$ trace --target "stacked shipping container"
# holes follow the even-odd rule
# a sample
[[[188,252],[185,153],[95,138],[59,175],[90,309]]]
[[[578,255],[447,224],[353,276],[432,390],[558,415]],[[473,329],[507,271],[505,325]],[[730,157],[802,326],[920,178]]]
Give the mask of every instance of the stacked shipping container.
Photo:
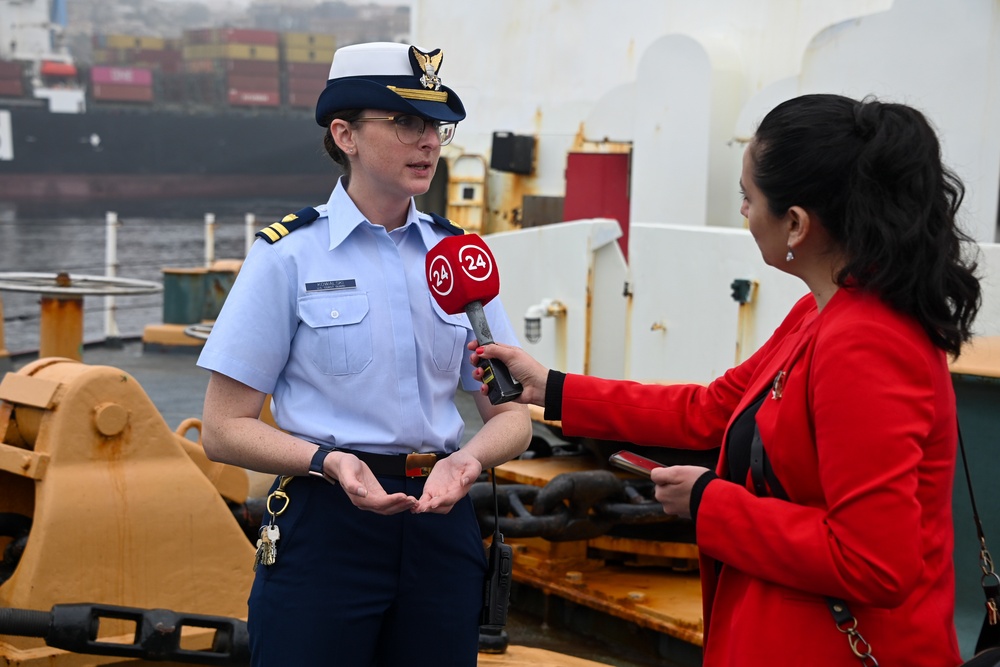
[[[325,86],[331,64],[288,62],[286,66],[287,78],[285,99],[290,108],[311,108],[315,106],[318,96]]]
[[[92,99],[96,101],[150,103],[154,100],[152,71],[147,68],[136,67],[94,66],[90,72],[90,91]]]
[[[183,41],[184,70],[189,73],[202,75],[215,81],[224,91],[223,101],[232,106],[249,107],[278,107],[281,103],[279,62],[279,33],[274,31],[229,28],[188,30],[184,32]]]
[[[24,95],[23,74],[23,68],[21,62],[7,61],[0,61],[0,96],[7,97],[20,97]]]
[[[326,83],[335,48],[335,41],[332,35],[309,33],[283,33],[282,38],[282,50],[285,68],[286,80],[285,100],[291,108],[312,108]]]
[[[95,35],[92,40],[92,58],[95,65],[142,67],[171,74],[178,73],[181,68],[182,53],[179,40],[154,37],[146,37],[114,34],[112,35]]]
[[[182,59],[179,40],[155,37],[112,34],[108,35],[95,35],[92,39],[92,57],[94,65],[90,75],[90,91],[92,100],[99,103],[107,102],[151,103],[155,102],[182,103],[186,100],[183,83],[179,77]]]
[[[312,33],[229,28],[185,30],[180,40],[116,34],[95,36],[93,40],[93,65],[89,79],[92,100],[99,103],[150,103],[215,108],[223,107],[311,109],[325,84],[336,44],[332,35]],[[0,95],[5,85],[0,73]]]

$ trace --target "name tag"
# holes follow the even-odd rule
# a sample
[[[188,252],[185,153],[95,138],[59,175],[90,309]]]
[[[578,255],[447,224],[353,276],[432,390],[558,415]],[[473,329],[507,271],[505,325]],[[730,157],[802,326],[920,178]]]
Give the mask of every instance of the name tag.
[[[353,289],[357,288],[355,279],[348,279],[344,280],[336,280],[317,282],[305,283],[306,292],[319,291],[327,291],[336,290]]]

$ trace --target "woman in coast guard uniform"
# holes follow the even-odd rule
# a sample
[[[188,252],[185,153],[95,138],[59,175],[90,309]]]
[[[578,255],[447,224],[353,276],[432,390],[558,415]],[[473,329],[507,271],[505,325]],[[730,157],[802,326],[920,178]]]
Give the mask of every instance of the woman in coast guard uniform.
[[[335,53],[328,84],[317,102],[316,120],[326,131],[325,148],[346,170],[325,205],[302,210],[259,233],[197,363],[212,372],[204,409],[204,447],[211,458],[283,477],[274,530],[263,527],[248,615],[253,665],[270,667],[476,665],[486,558],[468,491],[483,470],[522,454],[530,438],[530,423],[525,406],[510,403],[494,406],[478,392],[475,399],[485,426],[460,449],[464,423],[452,400],[460,382],[465,390],[479,389],[467,361],[467,345],[474,337],[467,316],[445,314],[432,299],[425,277],[425,255],[442,237],[463,232],[444,219],[418,213],[412,196],[428,191],[442,147],[466,113],[459,97],[439,80],[442,53],[400,44],[374,43],[343,47]],[[516,346],[517,340],[498,298],[484,306],[495,338]],[[277,431],[257,419],[269,393]]]
[[[766,263],[803,280],[811,292],[796,303],[775,333],[751,358],[708,385],[655,386],[549,372],[518,349],[490,344],[471,357],[500,358],[523,384],[521,400],[546,406],[546,419],[561,419],[564,434],[688,448],[723,447],[715,472],[690,465],[655,469],[656,496],[667,513],[694,518],[701,563],[705,628],[704,667],[784,665],[851,667],[859,664],[916,667],[952,667],[960,662],[954,622],[952,491],[957,441],[956,406],[946,355],[958,355],[980,305],[980,288],[955,219],[962,196],[962,183],[942,166],[937,138],[922,114],[908,106],[829,95],[806,95],[780,104],[765,117],[743,156],[741,211]],[[857,655],[833,618],[847,609],[844,631],[856,623]]]

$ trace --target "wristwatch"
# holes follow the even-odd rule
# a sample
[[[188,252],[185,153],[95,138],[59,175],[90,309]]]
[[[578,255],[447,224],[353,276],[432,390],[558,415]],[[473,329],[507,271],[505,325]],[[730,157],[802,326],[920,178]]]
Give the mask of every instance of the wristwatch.
[[[309,475],[321,478],[331,483],[336,483],[336,480],[326,474],[323,465],[326,458],[331,452],[335,451],[335,448],[329,445],[321,444],[318,447],[311,460],[308,473]]]

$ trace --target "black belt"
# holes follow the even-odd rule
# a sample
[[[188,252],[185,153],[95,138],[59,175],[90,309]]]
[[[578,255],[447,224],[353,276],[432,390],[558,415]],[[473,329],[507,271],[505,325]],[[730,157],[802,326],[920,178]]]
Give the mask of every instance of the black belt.
[[[447,456],[447,454],[423,453],[397,454],[375,454],[361,451],[342,449],[335,450],[355,455],[359,459],[368,465],[373,474],[377,476],[412,477],[425,477],[429,475],[431,470],[437,461]]]

